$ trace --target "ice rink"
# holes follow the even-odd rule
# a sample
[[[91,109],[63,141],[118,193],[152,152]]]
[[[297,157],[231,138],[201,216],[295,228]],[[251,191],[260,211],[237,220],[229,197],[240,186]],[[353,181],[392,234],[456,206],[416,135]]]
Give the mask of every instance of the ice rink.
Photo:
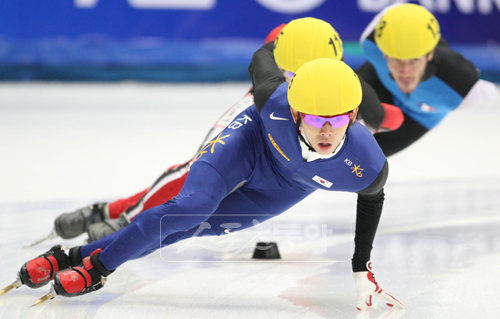
[[[128,262],[110,276],[104,288],[95,293],[75,298],[60,297],[34,308],[28,307],[49,290],[48,286],[35,290],[22,287],[0,297],[0,318],[122,318],[372,318],[498,318],[498,290],[500,280],[500,103],[499,99],[490,105],[455,111],[416,144],[390,159],[390,176],[386,188],[386,203],[372,253],[374,272],[381,287],[393,293],[407,305],[406,313],[384,312],[383,307],[359,315],[355,309],[355,289],[350,266],[354,235],[355,195],[318,191],[288,212],[253,229],[220,237],[191,239],[160,250],[142,259]],[[0,287],[11,283],[22,264],[60,242],[68,246],[83,244],[85,235],[69,241],[53,240],[30,249],[23,246],[50,232],[55,216],[94,202],[132,195],[148,186],[170,165],[183,162],[193,156],[206,132],[219,115],[247,91],[249,83],[190,85],[120,83],[116,84],[0,83],[0,241]],[[250,259],[255,243],[262,240],[277,240],[282,257],[280,261],[260,261]]]

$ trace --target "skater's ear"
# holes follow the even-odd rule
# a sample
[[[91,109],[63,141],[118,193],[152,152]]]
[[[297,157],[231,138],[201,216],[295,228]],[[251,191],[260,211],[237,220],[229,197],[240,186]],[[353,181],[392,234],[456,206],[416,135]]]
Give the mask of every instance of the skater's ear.
[[[356,108],[350,112],[350,119],[349,126],[352,126],[356,120],[359,109],[359,107]]]
[[[297,123],[297,121],[299,117],[299,115],[298,111],[297,111],[291,107],[290,106],[290,111],[292,116],[295,123]]]

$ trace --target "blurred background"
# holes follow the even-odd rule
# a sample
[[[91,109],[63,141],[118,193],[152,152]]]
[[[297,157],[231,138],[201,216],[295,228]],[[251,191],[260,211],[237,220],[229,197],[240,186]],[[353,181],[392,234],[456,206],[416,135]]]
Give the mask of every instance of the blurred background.
[[[396,0],[241,0],[235,1],[219,0],[17,0],[13,1],[0,1],[0,80],[116,81],[123,80],[174,82],[248,81],[247,68],[252,54],[260,45],[270,30],[293,19],[306,16],[321,18],[331,23],[343,38],[347,63],[356,68],[363,60],[358,43],[361,33],[375,14]],[[420,0],[415,2],[425,6],[434,13],[441,25],[443,36],[459,51],[472,61],[482,72],[483,79],[500,81],[500,0]]]

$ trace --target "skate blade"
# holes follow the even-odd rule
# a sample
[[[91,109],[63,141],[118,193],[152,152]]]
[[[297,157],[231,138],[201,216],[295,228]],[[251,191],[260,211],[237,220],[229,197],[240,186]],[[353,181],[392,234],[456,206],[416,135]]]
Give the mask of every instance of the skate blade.
[[[17,288],[21,286],[22,284],[20,280],[17,280],[11,284],[0,290],[0,295],[4,295],[5,294],[11,290],[15,288]]]
[[[50,300],[54,299],[56,295],[55,291],[51,290],[49,293],[35,301],[35,303],[29,307],[34,307],[39,305],[48,300]]]
[[[50,240],[57,237],[57,234],[54,228],[49,234],[25,246],[24,247],[24,248],[28,248],[33,247],[45,241]]]

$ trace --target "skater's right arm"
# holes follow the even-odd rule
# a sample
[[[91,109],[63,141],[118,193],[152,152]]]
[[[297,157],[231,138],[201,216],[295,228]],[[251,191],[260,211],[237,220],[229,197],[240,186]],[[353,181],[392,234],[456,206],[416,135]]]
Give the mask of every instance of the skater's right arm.
[[[279,85],[286,81],[282,72],[275,62],[273,53],[274,43],[270,42],[262,47],[254,53],[249,69],[249,73],[254,89],[254,102],[260,112],[263,106]]]
[[[376,179],[369,187],[358,193],[356,221],[355,240],[355,250],[352,261],[353,272],[366,271],[366,265],[370,258],[372,246],[382,211],[385,196],[384,187],[388,177],[388,164],[386,160],[383,168]]]

